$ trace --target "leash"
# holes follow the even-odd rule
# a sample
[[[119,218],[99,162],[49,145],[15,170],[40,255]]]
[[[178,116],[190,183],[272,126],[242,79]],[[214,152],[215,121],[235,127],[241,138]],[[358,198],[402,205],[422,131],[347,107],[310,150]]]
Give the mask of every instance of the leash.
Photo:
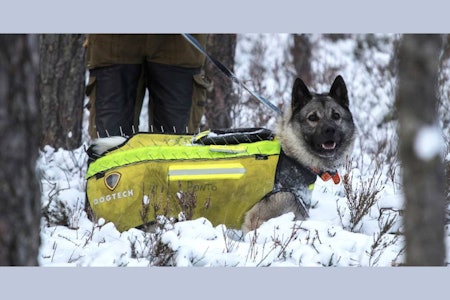
[[[281,115],[281,111],[275,105],[265,98],[249,89],[244,83],[239,80],[233,72],[226,67],[219,61],[210,55],[202,46],[195,37],[190,34],[182,34],[183,37],[188,41],[199,51],[204,55],[220,70],[230,79],[234,82],[241,86],[248,92],[262,103],[271,109],[279,115]]]

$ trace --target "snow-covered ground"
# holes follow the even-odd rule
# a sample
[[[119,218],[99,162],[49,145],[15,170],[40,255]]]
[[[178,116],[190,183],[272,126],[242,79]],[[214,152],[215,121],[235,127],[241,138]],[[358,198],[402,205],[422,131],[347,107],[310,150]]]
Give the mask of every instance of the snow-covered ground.
[[[311,217],[305,221],[293,221],[293,214],[287,214],[264,223],[256,232],[249,232],[242,241],[235,239],[224,225],[213,226],[207,219],[203,218],[171,224],[156,235],[133,229],[120,233],[112,223],[91,222],[84,211],[85,195],[85,178],[87,159],[84,149],[89,141],[85,138],[85,145],[71,152],[47,146],[41,153],[38,163],[42,186],[42,206],[49,217],[42,220],[39,262],[41,266],[150,266],[163,265],[186,266],[290,266],[396,266],[404,262],[404,245],[401,214],[403,202],[396,151],[395,121],[391,119],[395,89],[395,73],[392,63],[394,42],[398,37],[394,35],[353,35],[342,40],[332,41],[320,35],[311,35],[313,47],[312,69],[316,77],[314,91],[327,91],[335,75],[341,74],[346,82],[350,96],[350,104],[358,130],[358,136],[352,158],[341,172],[348,179],[339,185],[317,180],[313,194]],[[289,62],[289,35],[248,34],[239,36],[235,70],[239,78],[248,82],[253,48],[258,41],[264,49],[256,62],[263,66],[263,96],[278,104],[287,105],[293,80],[292,67]],[[252,111],[245,108],[235,126],[274,126],[275,118],[269,118],[265,124],[253,124]],[[364,214],[357,214],[364,208],[356,206],[369,203]]]

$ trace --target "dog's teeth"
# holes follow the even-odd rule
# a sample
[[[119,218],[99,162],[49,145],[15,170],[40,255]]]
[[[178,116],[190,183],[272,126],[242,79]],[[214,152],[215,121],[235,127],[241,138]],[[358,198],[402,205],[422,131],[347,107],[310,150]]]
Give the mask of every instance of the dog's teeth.
[[[334,150],[336,146],[336,143],[334,142],[332,143],[326,143],[322,144],[322,148],[326,150]]]

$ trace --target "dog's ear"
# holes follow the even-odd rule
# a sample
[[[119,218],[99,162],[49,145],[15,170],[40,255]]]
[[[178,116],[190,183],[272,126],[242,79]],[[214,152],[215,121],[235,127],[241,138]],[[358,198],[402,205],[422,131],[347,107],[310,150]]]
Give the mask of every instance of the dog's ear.
[[[343,79],[339,74],[335,79],[330,89],[329,96],[340,102],[342,106],[348,107],[349,105],[348,93],[347,90],[346,85]]]
[[[291,101],[292,111],[294,111],[301,108],[309,102],[312,98],[312,96],[310,92],[304,82],[299,78],[297,78],[294,83],[292,93],[292,97]]]

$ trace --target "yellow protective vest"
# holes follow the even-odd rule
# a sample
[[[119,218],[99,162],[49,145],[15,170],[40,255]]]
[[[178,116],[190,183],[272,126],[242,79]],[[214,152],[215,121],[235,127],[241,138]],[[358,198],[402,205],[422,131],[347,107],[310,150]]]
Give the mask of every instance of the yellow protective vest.
[[[141,133],[130,137],[126,143],[96,159],[90,163],[87,172],[87,198],[92,210],[97,218],[103,218],[114,223],[118,230],[123,231],[155,220],[158,215],[177,218],[181,212],[189,219],[205,217],[215,225],[224,224],[230,228],[240,228],[246,211],[273,189],[277,164],[280,152],[279,140],[268,140],[230,145],[200,145],[192,143],[192,135],[176,135]]]

